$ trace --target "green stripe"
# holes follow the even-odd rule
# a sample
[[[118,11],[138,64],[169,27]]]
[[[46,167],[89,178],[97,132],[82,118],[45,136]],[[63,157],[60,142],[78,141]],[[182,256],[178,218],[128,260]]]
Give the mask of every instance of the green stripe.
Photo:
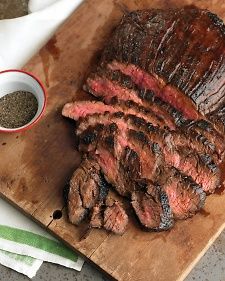
[[[45,251],[50,253],[55,254],[68,259],[75,262],[77,261],[78,257],[73,251],[66,247],[62,244],[56,241],[47,238],[40,235],[19,229],[6,226],[0,225],[0,238],[8,240],[13,241],[17,243],[28,245]]]
[[[29,266],[33,266],[32,265],[34,262],[36,260],[30,257],[16,254],[2,250],[0,250],[0,253],[8,257],[20,262],[24,263]]]

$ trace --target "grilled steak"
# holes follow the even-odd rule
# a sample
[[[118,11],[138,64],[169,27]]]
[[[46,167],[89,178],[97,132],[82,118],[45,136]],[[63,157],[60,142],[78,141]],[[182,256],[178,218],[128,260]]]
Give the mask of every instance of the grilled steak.
[[[67,201],[70,222],[78,225],[87,217],[91,228],[103,228],[117,234],[124,234],[128,223],[128,218],[124,202],[129,203],[143,228],[153,231],[167,230],[173,226],[175,220],[191,217],[204,206],[206,195],[214,192],[221,184],[219,165],[225,154],[225,102],[224,98],[225,58],[225,26],[213,13],[190,6],[179,9],[158,9],[134,11],[125,15],[113,33],[103,52],[99,62],[87,78],[84,89],[101,100],[69,103],[64,106],[62,114],[77,121],[76,133],[79,138],[79,149],[85,156],[80,166],[74,173],[70,183]]]
[[[100,170],[100,166],[91,158],[83,160],[80,166],[75,172],[71,179],[70,183],[70,187],[68,195],[68,212],[70,221],[74,224],[79,225],[91,212],[90,227],[100,228],[102,227],[117,234],[123,234],[128,222],[128,218],[126,213],[122,206],[120,202],[114,200],[112,204],[112,191],[109,193],[109,187],[102,176]]]
[[[192,215],[203,206],[205,195],[200,186],[194,183],[191,178],[183,176],[174,168],[168,168],[159,164],[154,163],[154,164],[146,162],[146,157],[152,155],[148,147],[149,141],[143,133],[132,130],[128,130],[127,134],[128,134],[129,143],[133,144],[136,143],[133,148],[136,153],[125,150],[126,154],[122,161],[122,166],[120,171],[123,175],[123,179],[126,179],[126,183],[129,188],[125,190],[129,193],[131,193],[135,190],[140,191],[136,182],[144,178],[156,181],[163,187],[169,199],[170,205],[175,216],[175,218],[185,218]],[[202,170],[191,171],[191,175],[195,176],[197,172],[200,176],[203,172],[209,181],[211,179],[205,171],[206,168],[201,166],[201,161],[198,164]],[[180,165],[185,165],[180,167],[187,170],[185,170],[188,175],[189,171],[187,169],[189,162],[184,158]],[[142,192],[143,193],[138,195],[135,193],[138,198],[143,198],[144,202],[146,199],[146,194]],[[159,209],[156,206],[152,205],[153,210],[158,213]],[[202,180],[202,184],[204,188],[208,187],[206,183]],[[154,150],[159,153],[157,145]],[[139,144],[143,147],[141,151]],[[140,155],[140,159],[137,159],[138,155]],[[140,167],[136,164],[140,162]],[[121,190],[117,190],[121,195]],[[197,181],[202,179],[195,178]],[[170,164],[168,159],[166,163]],[[164,171],[161,172],[162,166]],[[171,156],[171,157],[173,162],[173,156]]]
[[[102,70],[102,69],[95,73],[88,78],[86,88],[91,93],[98,97],[102,97],[108,104],[114,96],[115,97],[125,100],[131,99],[131,100],[143,105],[148,109],[152,111],[164,120],[164,124],[173,130],[178,126],[181,126],[187,123],[181,112],[177,110],[170,105],[162,101],[160,98],[156,97],[153,91],[145,89],[141,90],[134,85],[129,77],[120,73],[121,72],[116,71]],[[192,127],[191,134],[194,139],[198,139],[203,142],[203,144],[214,149],[213,144],[207,139],[214,139],[214,135],[219,135],[215,129],[204,133],[205,130],[200,129],[199,126]],[[209,124],[208,127],[211,125],[205,120],[199,120],[199,124],[206,122]],[[219,144],[217,145],[221,146],[221,142],[222,141],[218,140]],[[161,124],[157,123],[162,127],[162,122]],[[114,102],[115,106],[118,103]],[[220,148],[219,150],[219,156],[220,154]]]
[[[120,235],[124,233],[127,227],[128,221],[128,217],[125,210],[124,205],[121,201],[121,197],[120,199],[118,195],[117,196],[114,192],[110,191],[105,201],[106,209],[105,207],[104,213],[104,217],[103,224],[105,229],[113,232]]]
[[[126,229],[128,221],[128,217],[124,210],[118,202],[114,202],[112,206],[109,206],[105,209],[104,214],[104,228],[109,231],[111,231],[117,234],[121,234],[120,235],[124,233]]]
[[[100,63],[102,67],[115,61],[123,65],[124,67],[128,66],[131,70],[123,70],[126,74],[130,74],[133,80],[151,88],[160,88],[159,95],[167,102],[183,112],[185,116],[191,119],[197,119],[200,117],[198,111],[203,115],[218,108],[223,101],[224,91],[224,51],[225,47],[224,32],[225,28],[221,20],[215,15],[206,10],[202,10],[194,7],[188,7],[180,9],[166,10],[153,9],[149,10],[135,11],[128,14],[123,17],[121,22],[115,30],[104,51]]]

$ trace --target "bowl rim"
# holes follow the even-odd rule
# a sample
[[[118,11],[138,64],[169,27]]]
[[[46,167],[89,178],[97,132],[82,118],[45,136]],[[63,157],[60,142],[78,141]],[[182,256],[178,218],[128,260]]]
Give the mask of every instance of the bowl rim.
[[[28,125],[24,125],[21,129],[21,127],[17,129],[18,128],[13,129],[7,128],[3,128],[5,129],[0,128],[0,134],[1,132],[8,133],[12,133],[21,132],[26,130],[30,128],[34,125],[41,119],[46,108],[47,100],[47,93],[45,88],[42,82],[33,74],[24,70],[16,69],[8,69],[6,70],[0,71],[0,75],[5,73],[12,72],[19,72],[28,75],[38,82],[37,83],[40,85],[40,86],[43,92],[44,102],[42,109],[40,113],[33,121],[33,122]]]

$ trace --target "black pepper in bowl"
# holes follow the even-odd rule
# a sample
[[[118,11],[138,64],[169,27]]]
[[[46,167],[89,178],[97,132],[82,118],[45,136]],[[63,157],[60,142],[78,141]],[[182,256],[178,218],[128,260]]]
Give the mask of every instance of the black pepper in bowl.
[[[29,123],[34,117],[37,112],[38,108],[38,102],[36,98],[32,93],[25,91],[15,91],[17,92],[10,93],[0,98],[0,126],[6,128],[12,128],[12,129],[21,127]]]

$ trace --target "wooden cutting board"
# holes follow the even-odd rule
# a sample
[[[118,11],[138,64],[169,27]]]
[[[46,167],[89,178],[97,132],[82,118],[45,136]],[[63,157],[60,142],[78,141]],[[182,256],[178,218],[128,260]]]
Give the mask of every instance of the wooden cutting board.
[[[121,237],[110,234],[102,230],[92,230],[86,239],[79,239],[86,233],[86,226],[76,227],[68,223],[62,196],[62,190],[74,170],[80,164],[80,157],[76,149],[74,130],[74,123],[61,117],[61,110],[63,105],[72,99],[76,100],[89,99],[90,96],[79,91],[83,80],[102,47],[106,43],[112,29],[117,24],[123,13],[133,9],[154,7],[165,8],[189,4],[193,1],[175,0],[128,1],[124,0],[113,1],[107,0],[90,0],[83,3],[43,49],[23,68],[26,70],[32,72],[45,83],[48,94],[48,101],[47,108],[44,118],[31,130],[18,134],[0,134],[0,194],[5,198],[58,237],[72,248],[101,269],[111,277],[123,281],[136,281],[157,280],[166,281],[183,280],[196,263],[224,228],[225,224],[225,196],[213,195],[208,198],[205,209],[205,213],[198,214],[192,219],[178,222],[171,231],[163,233],[148,233],[140,231],[134,223],[130,222],[127,232]],[[216,13],[225,20],[225,2],[221,0],[213,1],[199,0],[193,2],[200,7],[207,8]],[[53,219],[53,213],[57,210],[61,210],[63,214],[61,219]]]

